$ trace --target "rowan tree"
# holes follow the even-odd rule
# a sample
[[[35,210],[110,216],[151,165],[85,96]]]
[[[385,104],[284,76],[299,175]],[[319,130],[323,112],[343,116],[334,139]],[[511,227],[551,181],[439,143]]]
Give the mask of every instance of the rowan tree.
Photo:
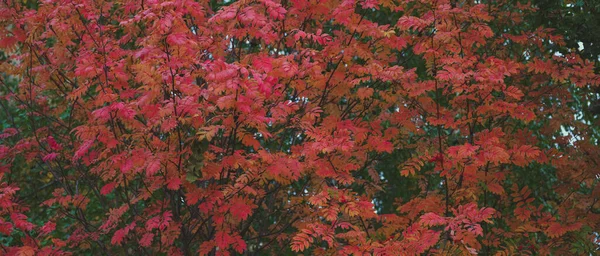
[[[553,29],[532,27],[526,18],[537,10],[533,4],[511,1],[398,0],[394,1],[357,0],[331,1],[297,0],[193,1],[5,0],[0,9],[1,86],[2,128],[0,150],[0,237],[3,255],[117,254],[154,255],[244,255],[305,254],[311,255],[528,254],[595,254],[600,226],[600,200],[597,117],[581,118],[581,100],[593,95],[600,82],[592,62],[577,55]]]

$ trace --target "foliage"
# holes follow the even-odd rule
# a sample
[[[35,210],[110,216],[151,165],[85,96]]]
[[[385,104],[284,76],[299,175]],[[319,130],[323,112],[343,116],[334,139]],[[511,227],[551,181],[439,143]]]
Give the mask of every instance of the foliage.
[[[577,49],[579,54],[594,61],[600,57],[600,35],[590,32],[600,29],[600,20],[598,15],[600,14],[600,1],[594,0],[563,0],[559,1],[545,0],[535,0],[533,2],[538,9],[534,12],[530,13],[527,19],[531,26],[541,26],[554,29],[564,37],[565,44],[570,48]]]
[[[294,0],[200,1],[129,1],[50,0],[44,1],[4,1],[0,10],[1,86],[2,128],[0,150],[0,231],[4,255],[120,254],[151,255],[260,255],[305,253],[314,255],[517,254],[590,254],[596,252],[595,238],[600,226],[598,171],[598,132],[592,127],[597,117],[578,118],[583,91],[597,88],[600,82],[592,63],[569,50],[556,54],[556,47],[567,48],[562,38],[550,29],[533,27],[525,20],[536,10],[533,5],[506,0],[494,1],[407,0],[395,1],[355,0],[333,1]]]

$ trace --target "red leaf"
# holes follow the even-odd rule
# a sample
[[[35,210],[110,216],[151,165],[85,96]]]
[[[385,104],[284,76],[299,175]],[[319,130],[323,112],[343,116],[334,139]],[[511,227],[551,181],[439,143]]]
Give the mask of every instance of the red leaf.
[[[181,184],[181,179],[177,177],[172,177],[174,178],[169,178],[167,181],[167,188],[171,190],[178,190]]]
[[[177,125],[177,120],[174,118],[169,118],[165,120],[162,123],[160,128],[162,132],[168,132],[174,129]]]
[[[79,159],[85,155],[89,150],[93,144],[95,140],[88,140],[84,142],[75,153],[73,159],[73,161],[75,161]]]
[[[15,225],[16,228],[26,231],[29,231],[33,229],[34,227],[35,226],[31,223],[27,221],[27,216],[23,214],[19,213],[12,213],[11,215],[11,219]]]
[[[421,217],[421,224],[425,225],[426,226],[436,226],[445,225],[447,222],[445,218],[438,215],[434,213],[427,213],[422,216]]]
[[[457,159],[470,157],[474,155],[477,149],[479,149],[479,146],[474,146],[468,143],[465,143],[467,144],[457,146],[453,146],[449,148],[448,149],[448,155],[452,157]]]
[[[256,207],[255,205],[249,205],[249,202],[246,201],[240,198],[236,198],[231,201],[231,205],[229,209],[229,210],[233,216],[241,220],[245,220],[252,212],[252,209]]]
[[[133,162],[131,158],[127,158],[121,165],[120,168],[122,173],[128,173],[133,167]]]
[[[4,222],[4,221],[0,219],[0,233],[7,235],[5,236],[10,236],[12,232],[13,228],[13,226],[12,224],[8,222]]]
[[[218,246],[221,250],[225,250],[231,246],[232,246],[236,252],[240,253],[244,252],[246,248],[246,244],[239,234],[235,233],[231,234],[231,235],[226,232],[222,231],[218,231],[215,235],[215,240],[217,248]]]
[[[154,235],[153,233],[145,233],[142,238],[139,242],[140,246],[145,247],[150,247],[153,241]]]
[[[155,174],[161,169],[160,160],[156,158],[153,158],[153,159],[149,161],[146,167],[146,175],[149,177],[153,176]]]
[[[405,30],[414,29],[412,30],[417,30],[417,31],[422,29],[429,25],[432,22],[424,20],[417,17],[411,16],[403,16],[397,21],[397,26]]]
[[[223,231],[220,231],[216,233],[215,237],[215,241],[217,246],[222,249],[225,249],[229,247],[229,245],[233,243],[233,237],[232,237],[227,233]]]
[[[118,184],[115,182],[111,182],[103,186],[100,190],[101,195],[106,195],[112,192],[116,186]]]
[[[358,89],[357,94],[358,98],[363,100],[369,98],[373,95],[374,91],[374,89],[373,88],[363,87]]]
[[[53,151],[58,151],[62,149],[62,146],[56,142],[54,138],[51,136],[50,135],[47,139],[47,141],[50,147]]]
[[[270,72],[272,69],[272,60],[270,57],[266,56],[260,56],[262,57],[258,57],[254,58],[253,63],[253,68],[261,70],[264,72]]]
[[[160,224],[160,216],[155,216],[147,221],[145,226],[146,230],[150,232],[151,231],[154,229],[158,228]]]
[[[167,227],[171,221],[172,219],[173,214],[169,211],[167,211],[163,213],[161,221],[159,225],[159,229],[162,231],[164,231]]]
[[[6,128],[1,135],[0,133],[0,139],[3,139],[8,138],[17,134],[18,132],[18,130],[14,128]]]
[[[129,233],[136,226],[135,222],[133,222],[125,227],[116,231],[111,240],[111,244],[115,245],[120,245],[124,239]]]
[[[46,235],[50,233],[55,230],[56,226],[57,225],[53,222],[49,221],[40,229],[40,234],[42,234]]]
[[[167,36],[167,43],[171,44],[172,45],[183,45],[187,43],[188,41],[187,37],[185,33],[175,33]]]
[[[16,254],[16,256],[33,256],[37,253],[36,252],[35,248],[28,246],[22,246],[24,247],[20,247]]]
[[[286,61],[282,64],[282,68],[285,73],[288,76],[286,77],[291,77],[295,75],[296,74],[298,70],[298,66],[294,63],[287,61]]]
[[[489,183],[488,185],[487,183],[488,190],[493,193],[497,195],[501,195],[504,194],[504,189],[500,184],[494,183]]]
[[[52,153],[50,153],[44,156],[42,159],[44,162],[49,162],[55,160],[59,155],[58,153],[54,152]]]

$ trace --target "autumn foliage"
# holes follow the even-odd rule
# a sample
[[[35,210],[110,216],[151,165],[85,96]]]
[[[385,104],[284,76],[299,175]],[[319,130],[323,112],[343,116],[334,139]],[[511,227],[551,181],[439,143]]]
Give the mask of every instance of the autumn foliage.
[[[599,147],[590,127],[598,124],[580,121],[571,104],[574,90],[588,90],[600,84],[593,64],[571,51],[552,53],[549,46],[562,46],[562,38],[549,29],[529,27],[525,19],[535,6],[517,1],[395,0],[354,0],[336,1],[294,0],[192,1],[130,0],[5,0],[0,5],[0,99],[2,114],[0,141],[0,255],[295,255],[356,255],[483,254],[588,255],[595,252],[600,222]]]

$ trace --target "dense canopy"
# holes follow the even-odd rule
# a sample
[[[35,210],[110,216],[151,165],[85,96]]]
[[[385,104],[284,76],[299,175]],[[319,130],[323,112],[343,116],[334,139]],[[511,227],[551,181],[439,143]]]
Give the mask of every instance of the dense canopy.
[[[593,107],[600,98],[595,37],[576,32],[561,36],[593,12],[577,1],[554,5],[547,1],[487,0],[244,0],[240,1],[146,0],[4,0],[0,10],[0,255],[431,255],[528,255],[588,255],[597,253],[600,228],[600,117]],[[544,21],[548,14],[566,13],[565,23]]]

